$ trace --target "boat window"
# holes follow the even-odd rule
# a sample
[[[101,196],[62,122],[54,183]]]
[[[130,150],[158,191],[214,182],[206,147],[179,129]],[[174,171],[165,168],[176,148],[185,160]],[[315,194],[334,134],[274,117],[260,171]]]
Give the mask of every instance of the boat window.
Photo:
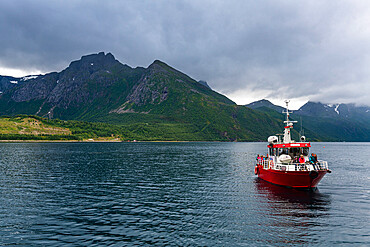
[[[302,147],[302,153],[305,157],[306,156],[309,154],[309,148],[308,147],[304,147],[303,149]]]
[[[292,157],[299,156],[300,154],[300,148],[291,148]]]
[[[278,155],[287,154],[288,154],[288,149],[287,148],[284,148],[280,149],[280,154]]]
[[[293,158],[294,155],[292,154],[294,153],[293,150],[294,152],[293,148],[289,148],[288,151],[289,153],[288,154]]]

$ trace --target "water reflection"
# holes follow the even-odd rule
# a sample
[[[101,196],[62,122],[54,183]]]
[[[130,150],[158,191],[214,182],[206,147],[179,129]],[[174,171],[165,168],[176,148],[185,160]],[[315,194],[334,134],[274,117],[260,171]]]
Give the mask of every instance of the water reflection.
[[[297,190],[275,185],[258,178],[256,178],[254,182],[256,190],[259,194],[267,198],[270,202],[281,203],[286,203],[289,205],[299,206],[301,208],[311,208],[320,209],[324,211],[327,211],[331,202],[330,196],[320,193],[319,189],[312,191]]]
[[[327,228],[326,218],[330,217],[329,211],[331,206],[331,200],[330,196],[320,193],[319,190],[313,191],[304,191],[287,188],[271,184],[260,179],[256,178],[254,181],[254,186],[261,207],[259,212],[260,216],[266,218],[266,228],[270,229],[272,234],[277,237],[276,241],[285,244],[320,244],[320,229]]]

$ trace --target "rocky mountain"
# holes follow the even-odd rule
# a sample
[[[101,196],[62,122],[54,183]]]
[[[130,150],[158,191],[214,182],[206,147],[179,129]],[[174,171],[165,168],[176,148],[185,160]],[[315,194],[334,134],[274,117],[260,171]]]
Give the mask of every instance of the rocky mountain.
[[[226,97],[212,90],[206,82],[196,80],[158,60],[146,68],[140,67],[133,68],[117,61],[111,53],[101,53],[84,56],[79,60],[71,62],[67,68],[60,72],[54,72],[43,75],[31,76],[19,78],[0,76],[0,115],[10,115],[23,114],[36,115],[52,119],[79,120],[90,122],[104,122],[121,126],[129,130],[132,136],[139,136],[148,140],[216,140],[225,141],[246,140],[251,141],[261,140],[265,141],[268,136],[282,131],[283,108],[263,99],[245,106],[239,106]],[[368,107],[358,107],[352,104],[324,104],[317,102],[308,102],[291,116],[298,121],[302,120],[306,135],[313,140],[350,141],[370,141],[370,111]],[[296,130],[293,135],[298,135]]]
[[[370,107],[362,106],[357,106],[354,104],[325,104],[318,102],[308,102],[292,114],[291,115],[295,120],[302,121],[305,127],[325,140],[346,141],[370,141]],[[276,114],[276,113],[281,114],[281,107],[268,104],[261,105],[259,100],[247,106],[265,113],[272,115]],[[271,114],[271,109],[276,112]]]
[[[84,56],[79,60],[73,62],[64,70],[34,77],[20,83],[15,83],[0,95],[0,115],[29,114],[52,118],[114,123],[120,125],[126,125],[138,132],[153,134],[153,130],[164,139],[171,139],[174,135],[183,140],[265,140],[268,135],[281,129],[281,123],[268,115],[242,106],[238,106],[228,98],[214,91],[204,84],[195,80],[162,62],[157,60],[146,68],[139,67],[132,68],[117,61],[112,54],[101,53]]]
[[[357,121],[365,123],[370,124],[370,107],[364,106],[357,106],[354,104],[325,104],[318,102],[308,102],[300,108],[296,113],[300,115],[310,116],[323,117],[328,117],[336,119],[344,119],[352,121]]]
[[[0,94],[4,94],[5,93],[9,90],[17,86],[17,85],[22,83],[28,79],[28,77],[21,78],[17,78],[9,76],[0,76]]]

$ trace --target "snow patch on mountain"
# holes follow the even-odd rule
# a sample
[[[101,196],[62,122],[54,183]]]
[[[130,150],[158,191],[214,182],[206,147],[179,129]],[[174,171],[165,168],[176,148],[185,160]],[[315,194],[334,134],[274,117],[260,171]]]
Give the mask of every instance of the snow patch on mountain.
[[[336,105],[335,109],[334,109],[337,114],[339,115],[340,114],[338,110],[338,107],[341,105],[339,104],[337,105]]]
[[[26,81],[31,79],[35,79],[39,76],[35,75],[29,75],[31,76],[26,76],[21,79],[22,81]]]
[[[334,111],[339,115],[340,113],[338,109],[340,105],[341,104],[326,104],[325,103],[324,108],[327,108],[324,110],[328,111],[328,108],[334,108]]]

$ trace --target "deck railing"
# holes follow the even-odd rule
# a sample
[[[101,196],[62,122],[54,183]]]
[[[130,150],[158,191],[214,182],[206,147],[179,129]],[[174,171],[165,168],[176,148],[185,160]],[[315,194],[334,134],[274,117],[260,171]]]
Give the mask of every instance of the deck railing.
[[[319,160],[316,164],[308,163],[310,162],[302,163],[295,163],[291,162],[286,164],[273,164],[271,161],[267,160],[261,160],[256,163],[262,165],[264,169],[271,169],[285,171],[306,171],[317,170],[315,171],[324,170],[328,170],[328,166],[327,161]]]
[[[268,169],[269,167],[269,162],[270,164],[269,160],[259,160],[258,159],[257,164],[262,165],[264,169]]]
[[[328,170],[329,168],[328,169],[328,165],[327,161],[319,160],[318,163],[315,164],[319,165],[319,169],[322,170]]]

